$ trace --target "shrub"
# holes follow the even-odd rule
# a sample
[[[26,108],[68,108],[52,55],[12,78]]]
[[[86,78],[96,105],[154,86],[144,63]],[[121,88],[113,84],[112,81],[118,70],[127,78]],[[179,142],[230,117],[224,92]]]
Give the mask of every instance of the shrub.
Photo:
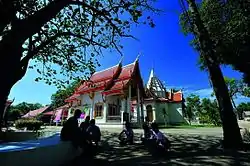
[[[39,130],[43,124],[43,122],[41,121],[39,121],[35,119],[20,119],[15,122],[15,126],[18,130],[19,129],[27,128],[27,130],[34,130],[32,131],[36,130]]]

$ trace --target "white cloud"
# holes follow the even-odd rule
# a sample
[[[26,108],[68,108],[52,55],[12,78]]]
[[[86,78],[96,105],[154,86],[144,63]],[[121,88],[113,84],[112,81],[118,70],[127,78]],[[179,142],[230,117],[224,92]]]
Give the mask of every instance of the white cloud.
[[[214,99],[216,98],[211,96],[211,95],[213,91],[213,89],[211,88],[195,89],[195,86],[193,85],[176,86],[173,85],[171,86],[172,85],[168,86],[167,85],[167,89],[175,88],[178,89],[182,89],[183,91],[184,97],[186,97],[191,94],[194,94],[200,96],[200,98],[207,98]],[[250,102],[250,98],[243,96],[240,95],[235,99],[234,100],[236,104],[237,105],[241,103],[242,102]]]
[[[193,90],[193,94],[199,95],[201,98],[211,98],[211,95],[213,91],[212,88],[207,88],[205,89],[201,89],[194,91]]]
[[[183,91],[185,96],[187,96],[191,94],[194,94],[200,96],[200,98],[207,98],[214,99],[216,98],[211,96],[211,95],[213,91],[213,89],[211,88],[203,88],[205,89],[193,90],[189,90]],[[234,101],[236,104],[237,105],[241,103],[242,102],[250,102],[250,98],[243,96],[239,95],[235,100],[234,98]]]

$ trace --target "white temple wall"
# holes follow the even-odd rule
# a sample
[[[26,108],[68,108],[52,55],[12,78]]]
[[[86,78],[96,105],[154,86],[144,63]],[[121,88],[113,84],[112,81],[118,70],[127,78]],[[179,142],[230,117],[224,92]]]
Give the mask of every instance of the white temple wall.
[[[183,116],[182,113],[182,103],[169,103],[169,111],[170,123],[172,124],[185,123],[186,121]]]
[[[168,103],[157,103],[156,106],[156,122],[158,123],[165,124],[165,122],[163,110],[165,109],[167,115],[166,116],[166,122],[169,123],[169,116]]]

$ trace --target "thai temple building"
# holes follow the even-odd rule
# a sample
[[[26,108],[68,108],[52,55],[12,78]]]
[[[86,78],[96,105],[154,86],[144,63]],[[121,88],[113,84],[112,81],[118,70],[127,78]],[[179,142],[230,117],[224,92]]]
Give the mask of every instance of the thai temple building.
[[[141,77],[138,57],[133,63],[123,66],[121,61],[116,65],[101,71],[96,72],[91,76],[89,80],[83,81],[81,85],[77,88],[72,96],[65,100],[71,106],[68,112],[68,117],[72,116],[75,109],[79,109],[83,111],[82,120],[88,115],[96,120],[97,125],[114,126],[123,124],[125,118],[128,117],[130,122],[137,124],[141,124],[147,115],[151,121],[162,123],[182,123],[185,121],[182,115],[182,102],[183,100],[181,91],[175,93],[171,90],[167,91],[160,80],[155,75],[153,70],[151,71],[147,85],[144,87],[143,81]]]

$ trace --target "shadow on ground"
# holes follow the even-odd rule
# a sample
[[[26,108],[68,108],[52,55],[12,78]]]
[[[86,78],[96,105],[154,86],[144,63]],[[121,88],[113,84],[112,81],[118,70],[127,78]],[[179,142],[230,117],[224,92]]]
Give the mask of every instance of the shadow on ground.
[[[250,165],[249,152],[239,151],[224,151],[220,148],[219,143],[220,138],[218,137],[207,136],[183,135],[169,135],[169,138],[172,142],[172,147],[170,152],[166,155],[161,157],[157,156],[152,156],[145,147],[138,143],[134,145],[130,146],[120,146],[117,139],[118,135],[117,133],[107,133],[107,132],[103,134],[104,136],[102,144],[102,148],[99,153],[94,160],[90,160],[82,158],[76,159],[72,165],[77,166],[86,166],[91,165],[107,166],[105,165],[114,166],[118,165],[121,166],[142,166],[155,165],[159,166],[168,165],[176,166],[203,165],[226,166],[233,165],[237,166],[244,165]]]

